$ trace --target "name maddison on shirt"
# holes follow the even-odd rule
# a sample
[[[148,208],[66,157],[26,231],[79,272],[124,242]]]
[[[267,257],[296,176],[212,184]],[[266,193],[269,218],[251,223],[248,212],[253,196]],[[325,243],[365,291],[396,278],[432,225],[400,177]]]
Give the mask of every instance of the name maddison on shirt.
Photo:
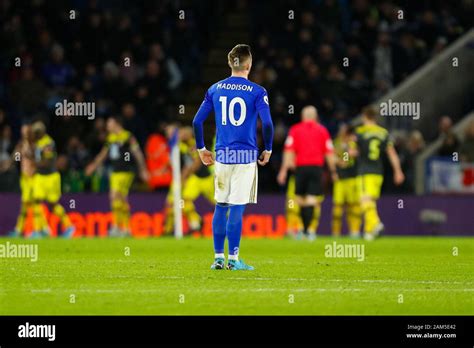
[[[253,86],[248,85],[244,84],[240,84],[224,83],[218,83],[216,88],[218,89],[233,90],[239,90],[252,92],[253,88]]]

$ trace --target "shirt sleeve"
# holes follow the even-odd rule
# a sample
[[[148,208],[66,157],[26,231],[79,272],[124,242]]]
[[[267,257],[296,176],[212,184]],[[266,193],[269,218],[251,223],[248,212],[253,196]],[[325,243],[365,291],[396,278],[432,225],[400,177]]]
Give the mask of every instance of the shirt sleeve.
[[[290,130],[287,137],[285,141],[284,147],[284,151],[294,151],[295,149],[295,135],[294,128],[290,128]]]
[[[329,154],[333,153],[334,149],[333,143],[329,133],[326,128],[323,128],[324,146],[324,154]]]
[[[265,150],[272,151],[273,136],[274,134],[273,124],[270,111],[269,104],[268,96],[266,90],[262,87],[262,92],[257,96],[255,103],[256,109],[258,112],[262,123],[263,141],[264,139]]]
[[[394,146],[394,142],[392,137],[390,136],[388,132],[387,133],[383,143],[383,150],[385,150],[389,147],[393,147]]]
[[[208,90],[205,95],[204,99],[200,107],[193,120],[193,126],[194,134],[196,141],[196,145],[197,149],[201,149],[205,147],[204,141],[203,128],[203,124],[206,119],[211,111],[213,111],[213,106],[212,97],[209,90]]]
[[[255,101],[256,110],[259,112],[264,109],[270,109],[269,106],[269,101],[267,92],[265,88],[262,88],[262,89],[259,94]]]

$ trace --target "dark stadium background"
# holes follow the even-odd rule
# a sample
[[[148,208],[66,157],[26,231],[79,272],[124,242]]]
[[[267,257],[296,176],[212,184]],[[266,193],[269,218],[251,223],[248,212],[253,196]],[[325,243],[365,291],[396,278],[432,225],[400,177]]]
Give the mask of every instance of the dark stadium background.
[[[26,120],[43,120],[58,146],[58,162],[64,193],[107,192],[106,170],[90,179],[84,176],[84,167],[99,151],[105,138],[104,119],[110,114],[119,114],[144,148],[150,136],[163,131],[171,121],[189,126],[208,86],[229,74],[226,59],[227,51],[237,43],[251,43],[254,59],[251,79],[268,89],[275,128],[275,142],[271,165],[260,169],[260,192],[285,192],[275,181],[281,159],[281,149],[289,126],[298,121],[301,107],[311,103],[318,107],[322,123],[335,135],[340,124],[355,120],[363,106],[378,100],[443,51],[472,27],[473,1],[370,1],[366,0],[262,1],[78,1],[24,1],[2,0],[0,4],[0,164],[7,160],[18,139],[21,125]],[[439,138],[443,142],[434,155],[448,156],[460,151],[461,159],[467,163],[474,161],[474,130],[467,131],[462,140],[452,130],[452,126],[473,108],[472,89],[471,96],[452,100],[453,113],[438,112],[422,127],[409,120],[390,127],[407,179],[402,187],[394,188],[388,171],[384,186],[384,193],[415,193],[415,159],[430,144]],[[58,117],[54,115],[54,103],[64,100],[96,102],[96,118],[92,121],[82,117]],[[0,172],[0,191],[18,192],[18,167]],[[151,191],[147,186],[136,184],[135,191]],[[130,57],[131,67],[124,67],[123,60]],[[21,58],[21,68],[13,65],[17,57]],[[342,64],[344,57],[350,58],[349,67]],[[404,15],[402,21],[397,17],[401,9]],[[75,19],[70,18],[70,10],[75,10]],[[213,121],[211,116],[207,123],[211,130]],[[331,193],[328,182],[325,193]]]
[[[19,336],[19,325],[57,324],[57,343],[135,344],[141,341],[204,342],[262,343],[306,341],[333,344],[406,343],[430,345],[472,343],[472,276],[474,253],[472,208],[474,187],[474,0],[22,0],[0,0],[0,343],[42,346],[50,341]],[[274,125],[274,145],[270,163],[259,169],[258,204],[249,204],[242,219],[242,257],[255,268],[254,272],[211,272],[214,203],[200,196],[194,203],[202,221],[201,229],[191,229],[187,219],[165,219],[187,211],[176,189],[173,204],[167,199],[169,184],[153,187],[136,178],[129,197],[131,217],[122,225],[132,233],[114,234],[113,199],[109,195],[110,162],[102,166],[89,178],[84,171],[101,149],[106,138],[105,121],[109,115],[120,115],[150,160],[157,141],[168,145],[175,134],[192,134],[189,128],[176,132],[176,126],[189,127],[209,85],[230,75],[226,53],[239,42],[252,45],[253,65],[250,79],[267,88]],[[418,103],[422,115],[379,117],[378,122],[390,131],[407,180],[396,188],[387,162],[383,190],[376,206],[385,229],[374,242],[349,235],[346,222],[351,210],[346,208],[341,237],[335,232],[339,207],[332,200],[332,184],[327,171],[323,175],[325,195],[316,235],[306,238],[289,223],[289,203],[294,201],[276,181],[282,158],[282,148],[290,126],[299,121],[303,105],[316,105],[322,123],[334,138],[341,124],[358,125],[362,108],[369,105],[379,107],[388,101]],[[41,119],[57,145],[63,195],[60,201],[75,229],[73,233],[45,203],[46,231],[34,231],[34,222],[44,215],[20,201],[20,164],[11,161],[23,124]],[[55,104],[62,101],[95,103],[95,118],[55,115]],[[206,145],[213,143],[213,114],[205,124]],[[440,338],[417,338],[417,334],[434,332],[458,335]],[[15,252],[36,249],[36,260]],[[14,223],[19,215],[23,240]],[[174,146],[175,161],[179,162],[178,146]],[[159,165],[170,169],[169,159]]]

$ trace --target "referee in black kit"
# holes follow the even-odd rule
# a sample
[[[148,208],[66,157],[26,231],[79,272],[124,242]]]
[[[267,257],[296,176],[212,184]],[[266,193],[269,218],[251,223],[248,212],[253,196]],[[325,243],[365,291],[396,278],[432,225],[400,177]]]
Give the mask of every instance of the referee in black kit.
[[[288,170],[295,167],[295,199],[300,208],[300,213],[303,223],[304,233],[310,240],[314,240],[316,236],[316,231],[307,232],[313,217],[314,208],[319,208],[318,196],[323,196],[322,181],[322,174],[325,161],[327,161],[331,176],[333,181],[337,180],[336,163],[333,152],[333,146],[331,138],[326,128],[318,122],[318,113],[316,108],[310,105],[303,108],[301,114],[301,121],[290,128],[288,136],[285,143],[282,165],[277,180],[279,184],[284,185],[287,178]]]

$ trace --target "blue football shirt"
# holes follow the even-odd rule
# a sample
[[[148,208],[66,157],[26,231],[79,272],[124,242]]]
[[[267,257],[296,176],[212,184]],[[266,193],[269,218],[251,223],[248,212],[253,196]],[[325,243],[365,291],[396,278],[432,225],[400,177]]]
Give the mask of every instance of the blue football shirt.
[[[234,163],[248,163],[255,162],[258,156],[257,135],[257,126],[258,116],[262,120],[265,150],[271,151],[272,147],[273,129],[270,113],[268,96],[266,90],[261,86],[242,77],[232,76],[214,84],[209,88],[193,122],[195,132],[197,147],[201,149],[204,145],[202,134],[202,124],[212,110],[215,114],[216,134],[216,161],[227,164]]]

